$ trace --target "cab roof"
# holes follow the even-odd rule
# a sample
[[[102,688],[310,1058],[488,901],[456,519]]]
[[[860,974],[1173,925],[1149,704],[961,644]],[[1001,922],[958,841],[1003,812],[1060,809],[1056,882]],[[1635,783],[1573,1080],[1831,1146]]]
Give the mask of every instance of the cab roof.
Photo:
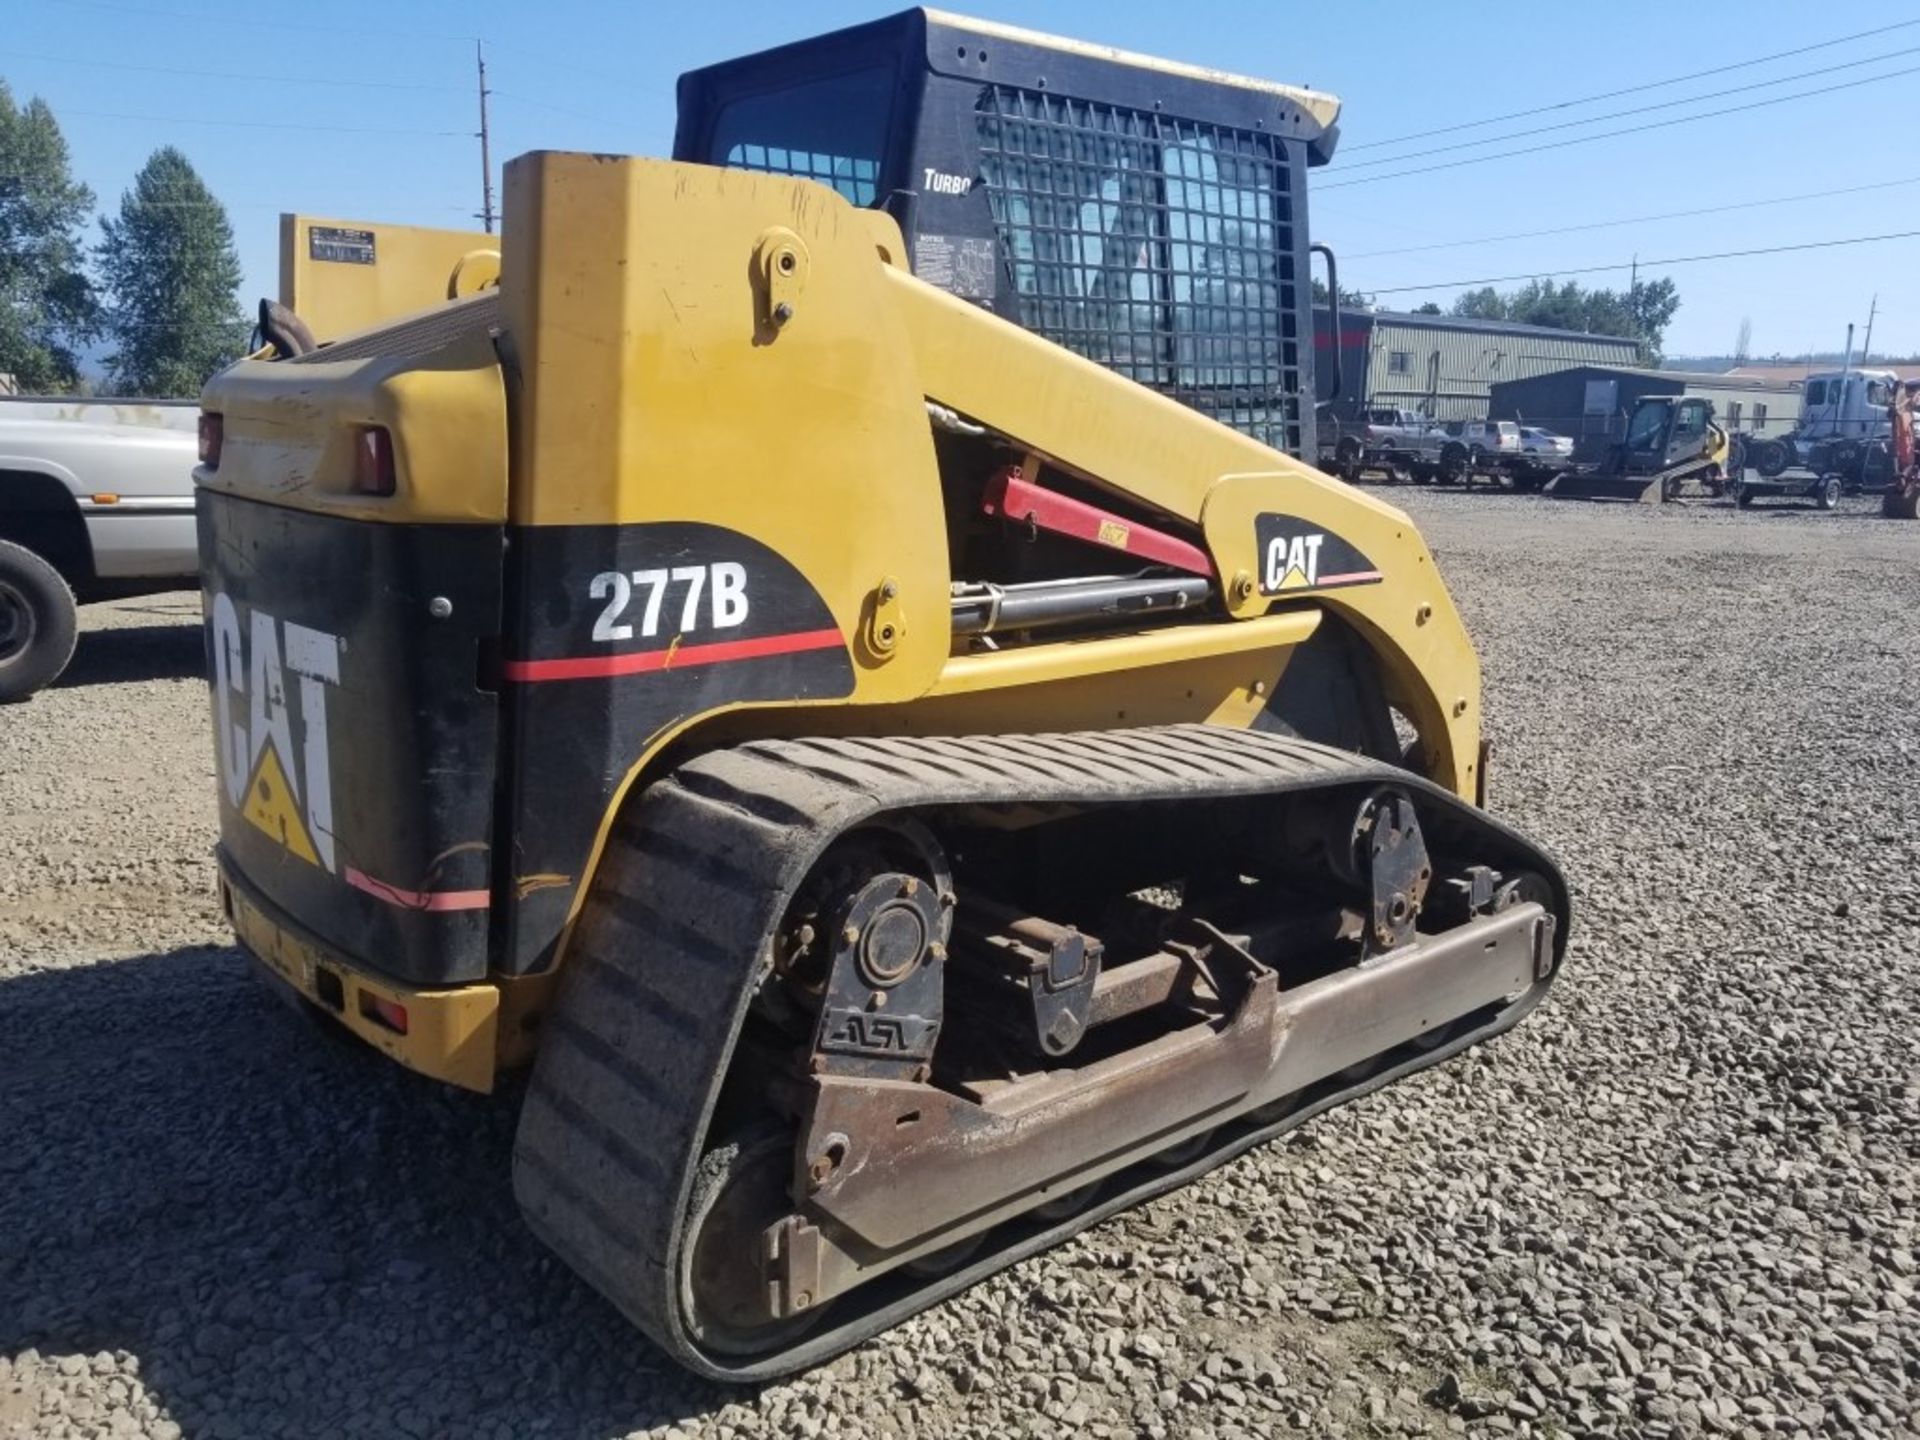
[[[1309,164],[1326,164],[1336,147],[1341,103],[1336,97],[1307,88],[1150,56],[945,11],[916,7],[883,18],[688,70],[679,80],[682,139],[691,133],[688,125],[721,97],[748,91],[765,92],[885,62],[900,68],[903,80],[910,72],[1056,95],[1305,142]]]
[[[1336,124],[1342,102],[1331,94],[1289,84],[1251,77],[1232,72],[1156,57],[997,22],[983,20],[929,7],[921,12],[930,23],[954,30],[1145,70],[1206,83],[1254,91],[1289,100],[1306,112],[1324,130]]]

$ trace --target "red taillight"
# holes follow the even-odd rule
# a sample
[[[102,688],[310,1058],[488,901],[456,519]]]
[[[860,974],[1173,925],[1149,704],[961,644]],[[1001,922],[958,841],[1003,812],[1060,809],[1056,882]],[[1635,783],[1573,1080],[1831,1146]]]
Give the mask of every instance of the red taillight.
[[[220,460],[223,440],[223,416],[217,413],[201,412],[198,421],[198,450],[200,463],[211,469],[217,468]]]
[[[360,994],[360,1007],[362,1015],[398,1034],[405,1036],[408,1032],[408,1014],[405,1006],[363,990]]]
[[[374,496],[391,496],[396,492],[395,467],[391,437],[386,427],[368,426],[356,430],[354,445],[354,492]]]

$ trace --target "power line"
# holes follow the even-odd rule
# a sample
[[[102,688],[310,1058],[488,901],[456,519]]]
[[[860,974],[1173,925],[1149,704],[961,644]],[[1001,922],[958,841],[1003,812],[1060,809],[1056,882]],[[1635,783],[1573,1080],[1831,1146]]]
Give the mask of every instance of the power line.
[[[1396,156],[1360,162],[1353,169],[1397,164],[1415,159],[1519,139],[1697,103],[1801,81],[1920,53],[1920,47],[1909,48],[1735,87],[1705,96],[1693,96],[1611,112],[1476,140],[1463,141],[1426,150],[1405,152]]]
[[[618,121],[607,117],[544,101],[516,93],[496,90],[490,92],[494,100],[504,100],[611,127],[620,128],[631,123]]]
[[[488,37],[461,33],[340,26],[306,21],[261,18],[253,15],[213,15],[116,0],[57,0],[63,6],[83,6],[94,9],[222,28],[237,26],[264,29],[384,39],[400,39],[454,43],[468,45]],[[631,89],[632,75],[591,68],[524,45],[515,45],[512,57],[515,61],[569,71],[608,85]]]
[[[1424,130],[1419,133],[1347,146],[1347,152],[1383,147],[1486,126],[1662,88],[1672,85],[1827,49],[1901,29],[1916,22],[1908,20],[1809,45],[1674,77],[1478,120]]]
[[[233,118],[204,118],[135,114],[62,107],[61,115],[161,124],[182,124],[226,128],[238,128],[423,138],[472,138],[468,132],[397,129],[386,127],[351,127],[295,122],[258,121]]]
[[[1832,85],[1711,111],[1511,150],[1348,180],[1320,184],[1316,189],[1320,192],[1475,165],[1661,129],[1711,118],[1740,113],[1920,73],[1920,67],[1910,67],[1837,85]]]
[[[274,202],[258,201],[224,202],[216,200],[204,201],[141,200],[137,203],[143,208],[213,209],[282,211],[285,207]],[[464,206],[456,204],[444,204],[430,208],[468,215]],[[16,181],[32,178],[22,173],[0,173],[0,182]],[[338,214],[338,207],[314,207],[310,213]]]
[[[459,92],[465,90],[463,86],[439,84],[355,80],[293,74],[268,75],[144,65],[90,58],[58,56],[15,51],[0,51],[0,56],[47,63],[187,77],[279,85],[286,84],[406,91]]]
[[[249,15],[212,15],[139,4],[120,3],[116,0],[59,0],[61,8],[80,6],[88,8],[212,26],[224,29],[234,26],[388,39],[408,39],[441,42],[470,43],[477,37],[445,32],[416,31],[336,26],[303,21],[264,19]]]
[[[581,65],[546,52],[531,50],[524,46],[516,45],[511,57],[514,62],[570,72],[609,86],[616,86],[631,94],[633,81],[631,74],[621,75]]]
[[[1348,260],[1428,252],[1439,250],[1553,236],[1602,229],[1710,215],[1787,203],[1866,192],[1920,183],[1920,175],[1833,189],[1657,214],[1591,222],[1532,231],[1445,241],[1416,246],[1398,247],[1367,252],[1348,252],[1342,257]]]
[[[1920,237],[1920,229],[1875,235],[1855,236],[1777,246],[1601,265],[1539,271],[1490,277],[1452,280],[1386,287],[1369,287],[1370,294],[1391,294],[1506,283],[1556,277],[1624,271],[1640,266],[1667,266],[1831,248]]]

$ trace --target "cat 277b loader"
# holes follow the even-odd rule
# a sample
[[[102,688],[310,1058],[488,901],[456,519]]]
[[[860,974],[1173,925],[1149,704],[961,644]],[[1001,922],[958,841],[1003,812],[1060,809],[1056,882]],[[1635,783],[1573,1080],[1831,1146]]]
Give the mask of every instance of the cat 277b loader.
[[[266,973],[306,1005],[418,1072],[481,1091],[530,1062],[514,1157],[514,1189],[531,1228],[677,1360],[715,1378],[764,1378],[812,1364],[1109,1213],[1176,1186],[1323,1110],[1505,1031],[1542,998],[1564,953],[1569,895],[1551,859],[1485,811],[1478,663],[1434,560],[1406,515],[913,272],[899,222],[805,178],[675,162],[536,152],[507,166],[499,286],[312,348],[291,321],[205,389],[199,509],[221,808],[220,891],[236,932]],[[1212,157],[1224,131],[1167,158],[1194,87],[1242,86],[1269,118],[1230,137],[1299,225],[1304,157],[1332,102],[983,26],[970,91],[1057,98],[1062,54],[1166,91],[1162,110],[1066,109],[1098,126],[1056,162],[1131,173],[1152,245],[1168,244],[1165,173]],[[1276,348],[1309,314],[1304,272],[1272,277]],[[328,238],[349,265],[375,260],[377,231]],[[996,133],[1028,144],[1027,121],[995,114]]]

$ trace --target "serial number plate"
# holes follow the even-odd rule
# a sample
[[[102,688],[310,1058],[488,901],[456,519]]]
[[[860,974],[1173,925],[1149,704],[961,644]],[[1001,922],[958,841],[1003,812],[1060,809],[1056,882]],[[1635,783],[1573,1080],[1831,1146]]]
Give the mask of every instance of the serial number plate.
[[[376,263],[375,235],[372,230],[325,226],[312,226],[309,232],[309,257],[316,261],[368,265]]]

